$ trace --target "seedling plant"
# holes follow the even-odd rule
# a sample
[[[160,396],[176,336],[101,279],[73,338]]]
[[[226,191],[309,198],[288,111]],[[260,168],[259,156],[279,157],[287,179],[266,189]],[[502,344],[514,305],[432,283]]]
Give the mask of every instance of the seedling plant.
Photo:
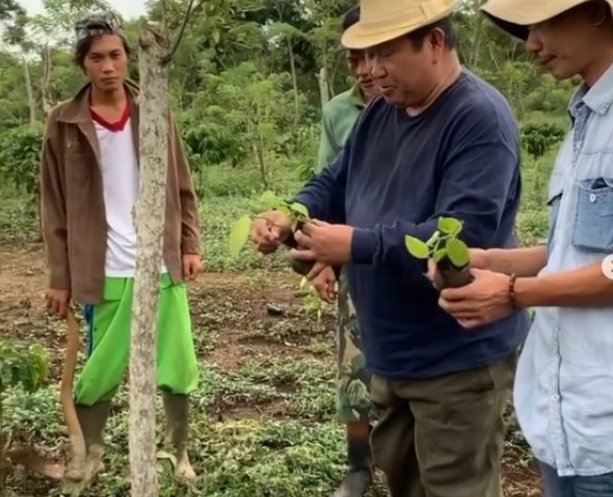
[[[458,236],[462,231],[463,223],[455,218],[447,217],[441,217],[438,222],[437,229],[433,234],[430,239],[425,242],[415,237],[409,235],[405,235],[405,244],[408,251],[413,257],[424,260],[431,260],[436,264],[438,275],[435,285],[440,289],[454,287],[460,287],[470,284],[474,278],[469,268],[470,254],[468,247]]]
[[[291,233],[283,240],[283,244],[289,249],[296,248],[300,248],[294,237],[295,232],[301,229],[304,224],[310,220],[309,214],[307,209],[304,205],[295,202],[291,203],[286,201],[269,190],[263,193],[258,202],[259,209],[264,210],[275,210],[285,213],[291,220]],[[237,257],[247,242],[251,229],[252,223],[257,217],[250,214],[243,214],[232,226],[229,237],[228,243],[230,256],[234,258]],[[314,263],[310,261],[302,261],[292,260],[291,266],[294,271],[304,276],[309,273]]]

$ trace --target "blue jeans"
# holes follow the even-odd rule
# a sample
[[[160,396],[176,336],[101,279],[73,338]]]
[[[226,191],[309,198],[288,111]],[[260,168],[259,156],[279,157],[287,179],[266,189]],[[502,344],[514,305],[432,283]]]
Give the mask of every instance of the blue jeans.
[[[595,476],[559,477],[554,469],[540,462],[540,466],[545,493],[544,497],[613,497],[613,473]]]

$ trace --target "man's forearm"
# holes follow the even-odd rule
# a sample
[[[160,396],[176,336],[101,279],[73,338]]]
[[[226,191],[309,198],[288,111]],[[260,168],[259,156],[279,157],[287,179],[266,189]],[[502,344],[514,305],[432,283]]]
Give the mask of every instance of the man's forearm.
[[[485,255],[487,262],[487,269],[496,272],[508,274],[515,274],[520,277],[527,277],[536,276],[545,266],[547,262],[547,246],[538,246],[538,247],[511,249],[490,249],[486,251]]]
[[[175,122],[172,118],[170,124],[170,133],[172,146],[174,147],[175,167],[177,171],[179,193],[181,209],[181,248],[182,254],[200,254],[201,249],[200,228],[197,198],[189,167],[185,155],[183,144]]]
[[[523,308],[534,307],[613,307],[613,280],[607,278],[603,273],[601,264],[599,263],[571,271],[539,277],[518,278],[515,285],[515,294],[518,305]]]
[[[183,203],[182,208],[182,224],[181,249],[183,254],[200,254],[201,250],[200,244],[201,244],[200,234],[199,219],[196,201],[190,194]]]

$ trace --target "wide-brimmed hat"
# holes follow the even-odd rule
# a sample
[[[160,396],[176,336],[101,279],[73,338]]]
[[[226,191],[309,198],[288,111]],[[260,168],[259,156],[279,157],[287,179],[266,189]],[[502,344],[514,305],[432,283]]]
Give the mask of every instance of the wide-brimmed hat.
[[[480,8],[490,19],[502,29],[514,36],[522,40],[526,40],[529,32],[528,26],[542,22],[557,16],[558,15],[591,0],[489,0]],[[604,0],[611,8],[613,15],[613,0]]]
[[[458,3],[458,0],[360,0],[360,20],[344,32],[342,39],[343,46],[350,49],[364,49],[375,46],[400,37],[439,20],[451,14]]]

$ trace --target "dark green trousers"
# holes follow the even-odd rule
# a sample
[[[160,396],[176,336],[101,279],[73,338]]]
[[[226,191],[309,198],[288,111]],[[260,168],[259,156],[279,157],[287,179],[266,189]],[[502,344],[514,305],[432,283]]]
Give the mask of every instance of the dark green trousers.
[[[502,497],[500,464],[504,440],[504,412],[511,396],[517,354],[490,366],[431,379],[394,381],[372,375],[371,396],[377,421],[371,440],[375,465],[384,472],[392,497]]]

